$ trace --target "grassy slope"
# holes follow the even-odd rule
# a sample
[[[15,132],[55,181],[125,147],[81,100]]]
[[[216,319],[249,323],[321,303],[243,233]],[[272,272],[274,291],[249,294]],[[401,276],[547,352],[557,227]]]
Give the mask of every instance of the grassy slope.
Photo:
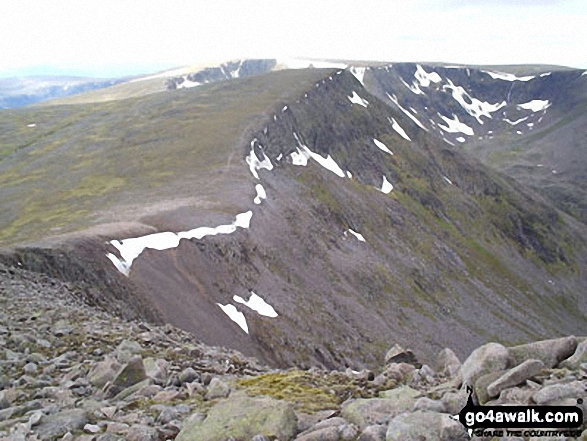
[[[199,198],[196,203],[205,205],[216,204],[216,209],[231,211],[226,196],[218,193],[227,184],[238,190],[238,182],[249,174],[243,159],[242,136],[248,128],[290,96],[310,87],[326,71],[306,70],[277,72],[260,77],[208,85],[200,88],[155,94],[140,98],[92,104],[20,109],[0,112],[0,203],[3,209],[0,215],[0,243],[9,244],[35,240],[51,234],[79,230],[95,224],[141,218],[131,208],[133,203],[157,211],[156,204],[166,199]],[[230,174],[221,180],[222,171]],[[26,127],[30,123],[36,123],[36,128]]]

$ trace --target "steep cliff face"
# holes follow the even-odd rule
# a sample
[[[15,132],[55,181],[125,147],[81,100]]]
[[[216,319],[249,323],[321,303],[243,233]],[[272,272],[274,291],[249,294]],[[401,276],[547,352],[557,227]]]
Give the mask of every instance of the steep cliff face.
[[[453,145],[461,135],[505,139],[511,124],[496,115],[539,99],[542,110],[530,110],[536,120],[549,121],[555,97],[533,95],[547,76],[513,82],[471,69],[439,69],[434,76],[429,66],[401,65],[394,67],[336,69],[303,73],[282,72],[184,91],[134,102],[138,114],[148,113],[150,125],[142,130],[158,135],[174,121],[181,122],[158,157],[181,173],[145,194],[136,180],[129,191],[159,205],[184,191],[205,193],[210,199],[152,215],[142,210],[139,220],[144,226],[125,235],[113,229],[94,236],[92,258],[84,259],[82,279],[107,277],[112,283],[99,285],[104,298],[133,303],[134,294],[152,316],[187,330],[206,343],[232,347],[276,365],[355,367],[378,364],[392,341],[412,347],[426,359],[448,345],[463,355],[490,339],[510,344],[563,334],[586,332],[587,299],[580,295],[587,281],[587,226],[556,209],[541,195],[494,171]],[[17,255],[23,267],[74,276],[67,264],[50,262],[48,256],[30,249]],[[537,82],[537,88],[503,105],[497,100],[511,84]],[[72,241],[65,263],[81,252]],[[193,148],[170,140],[185,139],[197,146]],[[126,287],[128,294],[117,298],[118,287]],[[423,89],[434,98],[421,102]],[[415,71],[417,84],[404,79]],[[218,134],[231,133],[230,142],[223,140]],[[133,212],[119,202],[117,206],[127,214]],[[115,154],[129,150],[121,143]],[[461,90],[464,78],[474,78]]]
[[[585,227],[552,208],[538,195],[493,172],[422,130],[408,116],[371,95],[349,71],[333,71],[297,97],[276,107],[266,123],[252,133],[242,159],[251,170],[251,180],[263,189],[259,205],[251,204],[250,228],[236,230],[233,234],[181,240],[176,248],[162,251],[146,250],[134,261],[128,278],[143,287],[169,321],[195,333],[207,342],[235,347],[280,365],[360,366],[374,363],[392,339],[429,354],[449,344],[463,353],[487,339],[516,342],[541,336],[565,333],[585,326],[582,316],[586,306],[579,293],[585,282]],[[278,317],[264,317],[237,300],[253,298],[253,293],[275,308]],[[221,306],[232,305],[246,319],[248,334],[225,314]]]

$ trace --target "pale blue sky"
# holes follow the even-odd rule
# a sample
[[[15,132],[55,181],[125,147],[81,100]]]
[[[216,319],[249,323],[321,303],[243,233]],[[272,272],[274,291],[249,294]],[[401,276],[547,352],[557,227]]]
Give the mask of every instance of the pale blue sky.
[[[455,63],[492,64],[547,63],[587,69],[587,52],[583,49],[587,38],[587,2],[583,0],[415,0],[392,1],[300,0],[293,1],[245,0],[180,1],[137,0],[1,0],[0,5],[0,77],[27,70],[38,73],[49,67],[60,73],[92,74],[102,76],[144,72],[205,61],[247,57],[301,57],[404,61],[439,61]]]

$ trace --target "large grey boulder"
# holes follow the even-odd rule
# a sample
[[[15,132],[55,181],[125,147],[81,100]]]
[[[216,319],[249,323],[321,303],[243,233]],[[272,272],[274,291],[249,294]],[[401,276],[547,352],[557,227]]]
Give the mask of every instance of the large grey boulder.
[[[121,366],[115,358],[110,357],[106,357],[104,360],[93,365],[89,372],[87,376],[89,383],[98,388],[104,387],[107,383],[112,381],[115,377]]]
[[[583,340],[578,344],[574,354],[567,359],[560,363],[560,367],[563,367],[568,369],[575,370],[579,369],[582,363],[587,363],[587,340]]]
[[[201,421],[197,419],[187,423],[177,436],[176,441],[220,441],[232,437],[239,439],[250,439],[257,435],[263,435],[271,439],[288,440],[292,439],[296,431],[297,421],[292,406],[284,402],[266,397],[255,398],[245,397],[236,397],[219,401],[215,406],[211,408],[205,420]]]
[[[147,378],[142,358],[137,356],[132,358],[119,370],[111,384],[106,386],[106,392],[105,390],[106,397],[112,398],[123,390],[143,381],[147,379]]]
[[[88,422],[88,418],[85,410],[79,409],[75,409],[71,410],[67,410],[50,415],[43,416],[35,429],[35,431],[39,439],[44,440],[52,440],[63,436],[68,432],[72,432],[76,430],[81,430]]]
[[[387,352],[385,356],[385,364],[398,363],[406,363],[411,364],[418,367],[420,366],[413,352],[409,349],[405,349],[398,344],[394,344]]]
[[[451,441],[464,441],[470,439],[463,425],[446,414],[422,411],[418,411],[413,413],[405,413],[397,416],[390,421],[386,435],[386,441],[417,441],[428,440]]]
[[[406,412],[411,410],[419,393],[406,386],[406,387],[383,392],[384,398],[370,398],[350,400],[344,403],[341,410],[341,416],[349,422],[356,425],[362,429],[370,425],[387,423],[389,419],[401,413]]]
[[[487,390],[488,395],[492,397],[498,396],[503,390],[520,384],[540,373],[544,367],[544,363],[539,360],[530,359],[511,369],[501,376],[495,381],[488,385]]]
[[[522,345],[511,347],[508,350],[514,366],[520,364],[526,360],[531,359],[536,359],[542,361],[547,368],[552,368],[556,366],[562,361],[569,357],[575,352],[578,343],[576,337],[571,336],[560,338],[540,341]]]
[[[579,381],[573,381],[573,382],[561,384],[553,384],[544,387],[535,393],[532,398],[539,405],[551,403],[560,400],[568,398],[583,398],[585,395],[585,384]]]
[[[511,363],[510,355],[508,349],[498,343],[488,343],[473,351],[463,364],[461,370],[463,383],[473,387],[477,379],[482,376],[492,372],[503,370],[509,367]]]

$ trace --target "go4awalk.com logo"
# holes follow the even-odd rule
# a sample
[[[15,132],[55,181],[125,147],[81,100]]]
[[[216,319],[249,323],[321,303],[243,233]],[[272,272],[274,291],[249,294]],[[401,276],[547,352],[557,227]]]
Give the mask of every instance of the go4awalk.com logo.
[[[458,415],[458,419],[468,431],[469,435],[486,436],[554,436],[577,437],[582,433],[578,428],[583,424],[583,412],[579,406],[479,406],[474,404],[472,398],[472,390],[468,387],[469,397],[466,405]],[[578,399],[577,404],[582,404],[582,399]]]

